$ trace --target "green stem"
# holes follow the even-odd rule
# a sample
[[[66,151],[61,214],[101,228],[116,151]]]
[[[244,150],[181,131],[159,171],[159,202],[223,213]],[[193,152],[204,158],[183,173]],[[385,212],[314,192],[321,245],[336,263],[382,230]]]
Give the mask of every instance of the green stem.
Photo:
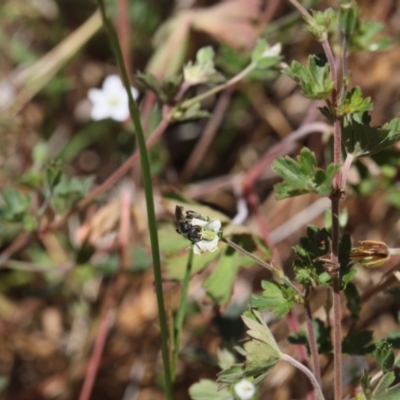
[[[225,89],[230,86],[234,85],[242,79],[254,69],[257,67],[256,63],[251,62],[246,68],[236,75],[229,80],[221,84],[216,86],[205,92],[199,95],[185,101],[178,106],[185,109],[186,109],[198,102],[208,97]]]
[[[339,104],[342,104],[346,96],[348,81],[348,72],[347,55],[348,43],[348,39],[347,35],[344,35],[342,45],[342,57],[341,61],[342,65],[342,84],[341,95],[339,100]]]
[[[190,248],[189,256],[186,269],[185,275],[182,284],[180,302],[178,309],[174,326],[174,348],[172,366],[172,379],[175,380],[178,358],[179,352],[180,336],[184,319],[186,309],[188,289],[191,275],[192,271],[193,261],[193,244]]]
[[[165,385],[166,399],[172,400],[172,385],[168,343],[168,331],[163,297],[162,280],[160,257],[157,228],[154,205],[150,165],[143,130],[141,124],[139,111],[131,92],[128,74],[124,63],[122,54],[114,28],[107,15],[103,0],[98,0],[99,7],[102,15],[103,22],[107,30],[122,76],[124,84],[126,88],[129,100],[129,108],[132,120],[135,128],[140,155],[141,165],[143,177],[150,237],[152,253],[154,274],[160,325],[162,353],[164,368]]]
[[[247,251],[229,239],[223,237],[221,240],[239,252],[248,257],[252,259],[267,269],[277,278],[282,281],[288,286],[292,288],[300,297],[302,300],[304,296],[302,292],[290,281],[288,277],[284,275],[282,271],[275,268],[271,265],[265,262],[253,254]]]
[[[309,343],[311,356],[313,373],[318,383],[321,384],[321,370],[320,366],[318,348],[317,343],[312,316],[312,313],[309,300],[306,296],[304,303],[305,312]]]
[[[311,23],[314,22],[314,19],[306,9],[296,0],[289,0],[300,12],[302,15],[307,21]]]
[[[308,377],[314,388],[318,400],[325,400],[325,398],[323,394],[320,386],[312,372],[306,367],[298,361],[292,357],[286,354],[282,353],[280,355],[281,359],[288,362],[301,371]]]

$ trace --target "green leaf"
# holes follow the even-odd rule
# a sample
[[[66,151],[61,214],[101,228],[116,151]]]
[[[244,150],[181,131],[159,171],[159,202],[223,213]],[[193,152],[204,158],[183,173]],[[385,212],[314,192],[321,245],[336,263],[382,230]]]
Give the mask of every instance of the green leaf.
[[[366,398],[371,399],[372,393],[370,388],[370,384],[372,379],[368,375],[368,371],[366,370],[364,370],[362,375],[360,379],[360,384],[362,388],[364,394]]]
[[[257,295],[253,294],[250,302],[250,306],[258,309],[262,311],[266,309],[270,310],[274,312],[279,316],[282,316],[288,313],[295,303],[292,299],[294,295],[293,291],[278,284],[276,282],[263,280],[262,283],[262,287],[264,290],[262,295]]]
[[[312,19],[305,18],[306,23],[307,23],[310,34],[317,40],[321,42],[327,39],[329,29],[332,24],[336,19],[336,15],[333,9],[329,8],[322,12],[320,11],[311,10],[312,15]]]
[[[393,367],[395,359],[392,347],[385,339],[382,343],[380,343],[376,346],[375,353],[376,360],[379,368],[380,369],[385,373],[389,372]]]
[[[71,209],[74,204],[86,195],[93,181],[93,177],[81,178],[82,179],[74,178],[69,179],[63,174],[60,179],[58,184],[53,188],[53,193],[50,204],[57,213],[61,213],[70,209]]]
[[[379,35],[384,28],[384,24],[380,22],[369,21],[359,23],[356,29],[349,38],[349,49],[352,51],[378,51],[383,50],[389,47],[391,43],[390,38],[386,37],[378,38]]]
[[[371,354],[374,350],[374,345],[370,345],[373,338],[373,331],[363,331],[361,332],[355,332],[349,336],[344,339],[342,343],[342,353],[354,355],[360,355]]]
[[[29,211],[31,199],[29,195],[24,195],[17,190],[11,187],[6,187],[2,193],[3,204],[0,205],[0,218],[5,221],[10,222],[22,222]]]
[[[358,8],[356,2],[353,0],[341,0],[340,3],[339,22],[340,28],[343,34],[347,36],[353,33],[357,27],[359,23],[358,14]]]
[[[146,90],[150,90],[154,92],[160,100],[162,102],[167,104],[171,102],[178,91],[182,82],[182,75],[168,77],[162,80],[158,80],[154,75],[148,72],[146,73],[137,72],[136,79],[138,84],[141,89]]]
[[[309,352],[310,354],[309,347],[309,343],[307,333],[303,330],[301,330],[296,333],[293,333],[289,334],[288,339],[289,343],[299,345],[303,345],[307,347],[308,354]]]
[[[263,380],[280,360],[280,350],[272,334],[267,326],[264,322],[261,314],[257,310],[252,310],[252,313],[248,313],[249,316],[242,316],[243,321],[249,329],[247,333],[252,339],[243,345],[246,352],[246,362],[240,366],[236,365],[220,373],[217,381],[229,385],[238,381],[243,378],[247,378],[257,385]]]
[[[315,332],[318,349],[318,354],[326,354],[331,353],[333,348],[331,340],[331,326],[325,326],[325,324],[320,318],[314,318],[313,321],[313,325]]]
[[[347,154],[351,154],[355,157],[367,156],[373,154],[382,150],[400,140],[400,118],[396,118],[381,127],[373,127],[369,126],[370,120],[369,116],[365,113],[361,115],[356,114],[348,116],[348,119],[343,119],[342,134],[342,142]]]
[[[227,369],[234,365],[236,359],[235,358],[234,354],[227,349],[225,348],[221,348],[223,349],[218,349],[217,353],[218,361],[218,366],[222,369]]]
[[[307,98],[314,99],[327,99],[330,95],[334,87],[334,82],[330,80],[330,75],[329,66],[326,61],[326,59],[321,56],[311,55],[308,60],[308,64],[305,68],[298,61],[293,61],[290,68],[289,67],[282,71],[289,76],[301,86],[303,93]]]
[[[0,375],[0,394],[2,394],[5,390],[7,387],[9,383],[9,378],[6,376],[4,376]]]
[[[307,237],[301,237],[299,245],[292,247],[299,258],[293,262],[293,265],[296,276],[296,281],[306,286],[323,285],[330,284],[331,278],[324,268],[324,262],[319,259],[322,257],[326,258],[329,254],[330,244],[330,233],[325,229],[320,229],[311,225],[307,227]],[[339,245],[339,259],[340,267],[341,289],[344,289],[354,276],[356,270],[354,269],[348,255],[351,249],[351,240],[349,235],[343,235],[340,240]]]
[[[261,314],[254,310],[252,312],[256,320],[243,316],[242,318],[246,326],[250,329],[246,333],[253,339],[243,345],[247,353],[246,356],[246,361],[244,365],[244,373],[246,377],[253,377],[255,386],[256,385],[261,382],[269,373],[280,360],[280,350],[271,332],[265,323]]]
[[[398,400],[400,397],[400,384],[396,384],[395,386],[390,387],[395,380],[395,375],[393,371],[392,371],[385,374],[381,379],[373,392],[371,400]]]
[[[204,110],[201,109],[201,107],[200,102],[196,102],[196,103],[191,105],[187,108],[183,108],[179,106],[176,107],[169,117],[171,121],[184,121],[188,120],[206,118],[210,116],[211,115],[208,111]]]
[[[317,166],[317,162],[314,153],[307,148],[303,148],[297,158],[298,162],[287,156],[277,158],[272,165],[272,169],[284,179],[284,181],[275,185],[276,197],[279,199],[296,196],[308,193],[315,193],[321,196],[328,196],[332,190],[332,180],[340,168],[340,165],[330,164],[326,172]]]
[[[50,163],[46,166],[46,182],[49,189],[52,190],[60,181],[62,175],[61,160],[57,160]]]
[[[182,280],[184,276],[186,270],[187,260],[187,254],[188,242],[186,238],[185,249],[183,253],[176,254],[167,257],[165,267],[167,273],[166,275],[167,279],[176,280]],[[200,256],[194,257],[192,269],[192,275],[201,271],[205,268],[215,259],[221,255],[224,250],[225,246],[222,244],[220,244],[219,249],[213,252],[208,252]],[[175,233],[176,237],[178,235]]]
[[[208,400],[212,399],[217,400],[234,400],[234,398],[229,392],[227,388],[220,389],[219,384],[213,381],[207,379],[203,379],[199,382],[194,384],[189,388],[189,395],[192,400]]]
[[[371,102],[371,98],[369,97],[363,99],[361,89],[357,86],[352,89],[351,91],[346,94],[346,98],[340,106],[337,111],[337,115],[340,116],[357,113],[362,113],[373,109],[373,105]]]
[[[224,387],[236,383],[242,379],[244,374],[243,369],[243,364],[235,364],[225,369],[218,374],[218,377],[217,382],[220,382],[221,386]]]
[[[205,280],[204,285],[207,291],[207,293],[218,305],[226,305],[230,299],[233,285],[240,265],[241,256],[237,251],[227,246],[225,252],[221,255],[216,268],[210,276]]]
[[[189,61],[184,68],[184,80],[191,85],[195,85],[205,83],[212,84],[216,84],[221,83],[225,81],[225,77],[215,69],[214,60],[214,56],[215,54],[213,48],[209,46],[201,48],[196,55],[196,59],[195,63]]]
[[[300,238],[300,244],[292,247],[299,258],[293,262],[294,271],[296,275],[296,281],[305,286],[312,286],[321,284],[321,275],[325,273],[323,262],[318,259],[327,254],[329,250],[330,242],[330,234],[325,229],[321,229],[310,224],[307,228],[307,236]]]
[[[354,321],[358,320],[361,309],[361,298],[358,292],[357,288],[354,283],[350,282],[349,282],[344,290],[345,296],[346,294],[347,303],[347,307],[350,312],[351,317]]]
[[[207,290],[207,294],[216,302],[221,305],[227,304],[231,296],[232,288],[239,268],[252,266],[257,263],[252,259],[239,253],[230,247],[226,247],[226,250],[222,253],[215,270],[205,281],[204,285]],[[255,253],[263,259],[267,258],[270,254],[269,249],[265,247],[263,243],[255,236],[248,233],[236,233],[233,226],[231,230],[228,226],[224,232],[224,236],[232,235],[231,240],[250,253]]]
[[[48,147],[47,143],[43,141],[38,141],[40,142],[36,143],[32,150],[32,159],[35,166],[41,166],[46,162],[48,154]]]
[[[275,46],[270,47],[265,39],[259,39],[256,46],[253,51],[251,56],[252,62],[256,64],[258,69],[266,69],[271,68],[278,64],[282,58],[280,55],[281,50],[281,46],[278,42]]]

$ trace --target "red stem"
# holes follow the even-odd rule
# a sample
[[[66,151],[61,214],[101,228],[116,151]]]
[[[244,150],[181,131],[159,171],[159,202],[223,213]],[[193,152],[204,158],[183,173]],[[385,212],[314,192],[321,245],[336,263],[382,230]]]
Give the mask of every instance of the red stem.
[[[332,291],[333,313],[333,329],[334,365],[334,378],[335,400],[342,400],[342,365],[341,363],[342,353],[341,349],[342,345],[341,312],[340,287],[340,266],[338,257],[339,251],[339,231],[340,233],[339,218],[340,192],[333,194],[331,199],[332,207],[332,233],[331,256],[331,269],[330,274],[332,278]]]
[[[340,229],[339,220],[340,204],[342,185],[347,177],[347,173],[350,165],[346,165],[346,171],[340,171],[335,177],[333,181],[333,185],[335,192],[331,194],[332,214],[332,232],[331,257],[330,274],[332,278],[332,292],[333,312],[334,316],[333,325],[334,369],[334,384],[335,400],[342,400],[342,365],[341,360],[342,354],[341,350],[342,342],[341,312],[340,289],[340,266],[338,257],[339,251],[339,243]],[[335,117],[334,124],[334,164],[341,164],[341,126],[340,119],[336,114],[337,105],[338,85],[339,81],[335,61],[329,42],[326,40],[321,43],[327,57],[330,68],[330,73],[331,79],[334,83],[334,89],[331,95],[331,103]]]
[[[121,193],[120,223],[119,225],[118,244],[120,256],[120,261],[119,268],[110,286],[109,286],[104,299],[104,307],[105,311],[101,321],[95,342],[92,354],[88,364],[84,382],[80,395],[79,400],[89,400],[93,387],[100,363],[106,341],[117,302],[118,294],[120,290],[120,280],[121,274],[128,261],[128,250],[131,227],[131,221],[130,214],[132,202],[132,198],[129,190],[123,189]]]
[[[103,351],[106,340],[111,324],[112,313],[113,311],[112,309],[108,309],[105,313],[101,321],[98,333],[96,339],[91,357],[89,361],[86,373],[84,383],[78,400],[89,400],[91,395],[94,383]]]
[[[117,34],[121,49],[124,62],[130,78],[132,73],[132,64],[130,54],[130,47],[129,43],[130,33],[129,8],[129,0],[118,0],[117,8],[117,23],[116,28]]]

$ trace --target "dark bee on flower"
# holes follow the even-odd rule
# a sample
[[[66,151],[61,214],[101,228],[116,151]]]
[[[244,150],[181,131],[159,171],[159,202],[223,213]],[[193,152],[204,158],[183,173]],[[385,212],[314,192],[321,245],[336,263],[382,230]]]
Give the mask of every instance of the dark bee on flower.
[[[193,211],[186,211],[186,216],[184,213],[184,207],[176,205],[175,212],[176,225],[177,227],[176,232],[180,234],[188,239],[193,243],[195,243],[201,240],[201,227],[196,225],[192,225],[191,220],[194,218],[203,219],[201,215]]]

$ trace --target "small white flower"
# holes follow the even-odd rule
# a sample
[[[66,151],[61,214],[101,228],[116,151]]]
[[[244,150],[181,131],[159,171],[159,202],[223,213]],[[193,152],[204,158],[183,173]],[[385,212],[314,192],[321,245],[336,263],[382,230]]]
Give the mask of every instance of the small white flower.
[[[208,251],[213,252],[218,249],[219,236],[215,235],[213,240],[209,241],[210,240],[201,240],[195,243],[193,248],[194,254],[196,254],[200,255]]]
[[[266,48],[262,55],[263,58],[272,57],[276,57],[280,55],[281,53],[282,48],[281,43],[277,42],[274,46]]]
[[[190,220],[192,225],[194,226],[198,226],[203,227],[208,224],[208,221],[203,220],[198,218],[193,218]]]
[[[191,221],[192,225],[201,227],[202,229],[201,234],[202,240],[196,242],[194,246],[194,254],[202,254],[208,251],[213,252],[218,249],[219,236],[218,235],[221,229],[221,221],[217,219],[209,221],[202,220],[194,217]]]
[[[370,45],[369,48],[370,51],[375,51],[379,49],[379,47],[377,43],[374,43]]]
[[[256,390],[255,385],[250,381],[246,379],[243,379],[236,384],[235,383],[234,389],[236,394],[239,398],[241,400],[247,400],[251,399],[254,395]]]
[[[214,233],[218,234],[221,229],[221,221],[217,219],[215,220],[211,220],[205,227],[206,230],[214,231]]]
[[[91,112],[91,118],[95,121],[110,118],[122,122],[128,119],[129,117],[128,95],[119,76],[117,75],[109,75],[104,81],[101,89],[97,89],[93,88],[88,91],[88,97],[93,104]],[[132,95],[135,100],[138,96],[138,90],[132,86],[131,88]]]

